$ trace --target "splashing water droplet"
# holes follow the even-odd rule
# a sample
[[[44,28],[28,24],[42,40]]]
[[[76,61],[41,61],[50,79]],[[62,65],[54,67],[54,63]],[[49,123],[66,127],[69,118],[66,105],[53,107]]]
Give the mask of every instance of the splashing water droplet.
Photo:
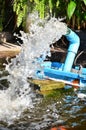
[[[31,77],[35,78],[35,75],[36,71],[38,68],[42,70],[43,69],[40,65],[40,63],[36,60],[42,55],[46,55],[46,52],[49,52],[50,50],[49,46],[54,42],[60,39],[62,35],[65,35],[67,31],[67,27],[64,22],[59,22],[56,18],[52,18],[49,20],[42,20],[37,17],[35,21],[31,23],[31,25],[29,29],[29,33],[25,33],[21,31],[21,39],[23,40],[23,44],[21,46],[21,52],[15,58],[11,59],[11,62],[7,64],[5,69],[9,72],[9,76],[8,74],[7,79],[10,83],[8,89],[0,91],[0,120],[4,120],[11,121],[20,116],[20,115],[24,110],[24,109],[32,107],[33,105],[31,97],[31,90],[29,86],[30,85],[27,81],[27,77]]]

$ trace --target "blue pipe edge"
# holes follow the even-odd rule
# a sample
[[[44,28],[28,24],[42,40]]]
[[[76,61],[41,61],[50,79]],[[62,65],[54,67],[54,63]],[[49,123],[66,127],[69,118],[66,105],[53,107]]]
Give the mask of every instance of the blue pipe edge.
[[[80,39],[78,35],[70,29],[69,30],[69,34],[65,35],[65,36],[69,42],[69,46],[68,51],[65,62],[63,67],[63,71],[69,71],[67,72],[71,71],[74,60],[80,45]]]
[[[60,65],[60,63],[59,64],[62,71],[64,71],[64,72],[70,72],[72,68],[72,66],[74,62],[75,56],[76,56],[78,49],[80,45],[80,39],[79,36],[74,32],[71,29],[69,29],[70,32],[67,35],[64,36],[67,38],[68,41],[69,41],[69,48],[68,48],[68,53],[67,54],[65,62],[63,63],[63,65],[62,64]],[[36,72],[36,77],[38,77],[38,78],[43,79],[45,77],[46,74],[45,74],[45,70],[48,70],[48,68],[51,68],[52,64],[55,64],[53,62],[49,62],[49,63],[48,62],[43,64],[43,61],[44,59],[42,55],[38,60],[39,63],[41,63],[42,66],[44,66],[44,69],[46,69],[44,70],[44,76],[43,73],[41,73],[41,70],[37,70],[37,72]],[[50,74],[48,73],[48,77]],[[61,66],[62,65],[62,67]],[[47,68],[47,67],[49,67]],[[57,64],[57,63],[56,64]],[[55,65],[56,66],[56,65]],[[54,67],[54,66],[53,66]],[[52,69],[51,69],[52,70]],[[49,71],[50,72],[50,71]],[[52,73],[52,72],[51,72]]]

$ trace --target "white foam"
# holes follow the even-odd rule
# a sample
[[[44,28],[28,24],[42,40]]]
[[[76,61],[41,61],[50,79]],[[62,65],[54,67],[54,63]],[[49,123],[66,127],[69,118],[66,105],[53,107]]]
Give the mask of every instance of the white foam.
[[[34,77],[35,75],[35,73],[38,68],[43,69],[37,61],[37,57],[40,57],[41,54],[47,54],[45,53],[49,51],[49,45],[56,41],[60,39],[62,35],[65,35],[67,31],[67,28],[65,24],[61,22],[60,22],[55,18],[51,18],[51,19],[47,21],[47,20],[44,21],[40,20],[37,16],[37,19],[31,25],[29,29],[30,33],[29,34],[27,33],[21,32],[21,38],[23,41],[22,48],[20,54],[15,57],[16,58],[11,59],[11,62],[7,64],[5,69],[9,72],[9,76],[7,76],[7,80],[11,83],[9,83],[9,88],[6,90],[4,90],[0,91],[0,120],[4,120],[9,122],[19,117],[24,110],[33,106],[31,94],[30,95],[31,90],[27,81],[27,77]]]

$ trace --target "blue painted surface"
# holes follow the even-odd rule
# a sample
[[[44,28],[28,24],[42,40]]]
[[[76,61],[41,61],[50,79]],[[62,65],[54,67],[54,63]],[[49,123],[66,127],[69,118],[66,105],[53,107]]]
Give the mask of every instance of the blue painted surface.
[[[67,81],[73,82],[72,81],[77,79],[78,81],[79,79],[79,85],[84,86],[86,86],[86,68],[80,68],[79,66],[75,66],[75,68],[72,68],[75,57],[77,52],[80,45],[80,40],[78,36],[71,30],[70,31],[70,32],[67,36],[66,34],[66,38],[67,38],[69,42],[69,46],[67,55],[64,63],[56,62],[42,62],[42,64],[40,63],[41,65],[44,69],[42,73],[40,73],[42,72],[38,70],[36,74],[38,78],[42,78],[40,79],[47,77],[54,78],[52,79],[57,79]]]
[[[64,64],[63,71],[71,71],[72,66],[76,55],[79,47],[80,45],[80,39],[76,33],[71,30],[69,31],[71,32],[67,35],[66,36],[66,37],[69,42],[69,46],[67,56]]]
[[[73,80],[78,79],[80,81],[79,85],[84,86],[86,86],[86,68],[82,68],[80,71],[79,68],[80,70],[79,66],[75,66],[73,69],[74,72],[71,71],[71,72],[64,71],[62,70],[64,65],[64,63],[54,62],[44,62],[42,65],[42,66],[44,69],[42,73],[41,72],[39,69],[36,74],[38,78],[43,79],[47,77],[50,78],[54,78],[55,79],[68,81],[72,82]]]
[[[49,77],[59,79],[67,79],[65,80],[78,79],[79,77],[79,75],[71,72],[68,72],[59,70],[48,68],[44,68],[44,74]]]
[[[56,79],[68,81],[72,82],[73,81],[76,79],[79,80],[80,84],[79,82],[79,85],[84,86],[86,86],[86,68],[82,68],[82,70],[80,70],[73,68],[74,71],[76,71],[76,73],[72,72],[62,71],[62,66],[64,66],[63,62],[62,64],[57,62],[55,62],[51,64],[53,66],[49,67],[46,65],[46,67],[44,67],[44,76],[45,76]]]

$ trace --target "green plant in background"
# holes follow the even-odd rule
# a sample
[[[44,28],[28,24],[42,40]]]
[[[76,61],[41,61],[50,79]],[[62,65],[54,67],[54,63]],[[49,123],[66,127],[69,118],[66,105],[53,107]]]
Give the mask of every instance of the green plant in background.
[[[29,0],[14,0],[13,5],[13,10],[16,14],[17,18],[16,20],[18,20],[16,22],[18,28],[20,26],[22,22],[24,23],[28,9],[28,3],[27,5],[28,1]]]
[[[38,10],[40,14],[40,18],[44,18],[45,8],[45,0],[40,0],[42,1],[36,0],[33,1],[37,4],[36,5],[34,9],[34,10]]]
[[[71,22],[71,18],[72,20],[72,26],[73,28],[77,27],[77,29],[80,29],[81,27],[85,28],[86,27],[85,23],[86,25],[86,0],[78,0],[80,1],[74,0],[70,0],[69,4],[68,2],[67,11],[67,16],[70,22]]]
[[[9,0],[9,2],[10,6],[8,8],[7,4],[6,6],[7,0],[0,0],[0,31],[2,31],[4,27],[2,26],[6,26],[7,27],[11,25],[9,24],[8,25],[8,21],[10,18],[12,15],[12,13],[11,12],[11,16],[10,15],[8,20],[8,15],[7,17],[6,14],[9,15],[4,11],[10,10],[12,12],[12,11],[13,8],[13,11],[16,15],[16,20],[13,16],[15,22],[16,22],[16,28],[17,27],[19,27],[21,25],[24,27],[26,23],[27,12],[28,13],[32,13],[30,12],[38,11],[40,18],[45,18],[47,16],[51,16],[49,17],[53,16],[57,18],[59,17],[63,17],[67,16],[66,17],[65,21],[68,25],[69,26],[74,29],[85,29],[86,27],[86,0],[14,0],[10,2]],[[15,26],[15,25],[13,25],[11,26]],[[5,25],[6,23],[7,25]]]
[[[86,26],[86,0],[31,0],[29,1],[34,3],[34,5],[33,10],[37,10],[39,12],[40,18],[43,18],[48,15],[58,17],[56,18],[61,17],[65,17],[66,15],[66,21],[69,25],[70,26],[74,29],[75,27],[76,29],[85,28]]]
[[[45,16],[45,12],[46,0],[30,0],[30,5],[33,4],[34,5],[32,11],[38,11],[39,13],[40,18],[44,18]]]
[[[52,15],[51,16],[55,15],[55,11],[58,5],[59,1],[57,0],[30,0],[30,5],[33,4],[34,5],[32,11],[38,11],[39,13],[40,18],[42,18],[42,19],[48,15]]]
[[[4,18],[5,14],[4,16],[5,12],[4,8],[5,6],[5,1],[1,0],[0,3],[0,31],[4,30],[3,29],[3,24],[5,17]]]
[[[67,14],[69,19],[71,19],[72,16],[74,12],[76,7],[76,3],[74,1],[70,1],[69,5],[68,3]]]

